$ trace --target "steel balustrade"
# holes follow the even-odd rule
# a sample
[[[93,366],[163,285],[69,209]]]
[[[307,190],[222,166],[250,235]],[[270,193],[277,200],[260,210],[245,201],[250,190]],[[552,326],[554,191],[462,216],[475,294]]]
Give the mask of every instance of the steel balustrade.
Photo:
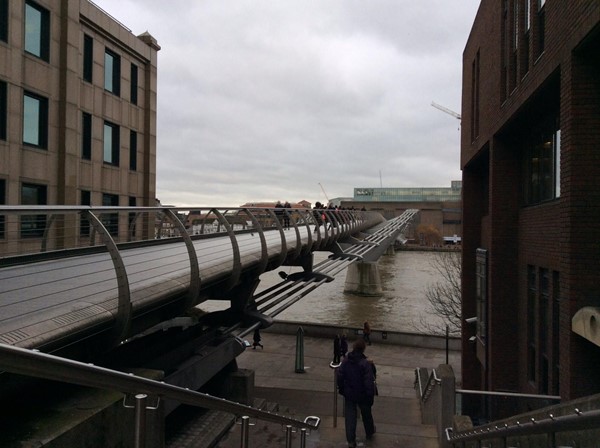
[[[315,430],[320,427],[320,419],[312,415],[303,420],[299,420],[206,394],[127,373],[42,353],[36,350],[25,349],[0,343],[0,369],[6,371],[18,374],[106,390],[111,390],[133,395],[136,401],[135,446],[142,447],[145,435],[145,401],[148,396],[172,400],[188,405],[227,412],[240,416],[247,422],[250,417],[284,425],[288,428]],[[247,441],[248,436],[247,429],[242,437]]]
[[[113,345],[145,328],[138,317],[171,303],[182,302],[178,309],[187,309],[213,296],[217,287],[221,300],[249,271],[256,277],[266,270],[271,270],[288,260],[298,259],[315,250],[330,248],[385,221],[378,213],[324,210],[328,220],[313,233],[312,226],[317,226],[311,209],[283,209],[290,217],[290,230],[284,229],[273,210],[261,208],[204,208],[140,207],[2,206],[0,210],[3,219],[0,231],[0,342],[30,348],[52,347],[58,341],[68,343],[72,338],[113,329]],[[43,233],[25,233],[22,226],[33,217],[38,220],[33,229],[43,226]],[[199,230],[195,225],[185,228],[182,221],[183,214],[198,218]],[[102,244],[96,244],[96,235],[102,236]]]

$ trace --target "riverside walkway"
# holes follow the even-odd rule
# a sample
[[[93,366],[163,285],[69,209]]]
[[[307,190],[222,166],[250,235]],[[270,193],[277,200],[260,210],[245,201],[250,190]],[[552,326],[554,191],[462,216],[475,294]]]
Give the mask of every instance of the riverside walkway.
[[[333,405],[333,370],[328,366],[332,359],[332,339],[312,336],[310,327],[304,327],[305,331],[304,344],[304,373],[295,373],[296,336],[265,331],[261,333],[264,349],[248,349],[237,358],[239,368],[255,371],[255,398],[263,398],[279,406],[278,413],[303,418],[309,414],[321,417],[320,429],[307,436],[307,447],[338,448],[346,447],[344,420],[342,415],[343,398],[338,395],[338,409],[337,426],[334,428]],[[374,340],[372,345],[368,346],[365,354],[376,363],[379,395],[375,399],[373,413],[377,431],[372,440],[366,440],[360,418],[357,427],[357,446],[382,447],[434,448],[439,446],[435,427],[422,424],[419,404],[414,388],[414,368],[419,367],[433,368],[445,362],[446,356],[445,350],[393,344]],[[250,427],[249,446],[265,448],[285,446],[286,435],[283,426],[254,420],[255,425]],[[207,436],[205,427],[189,428],[183,428],[180,437],[167,442],[169,448],[208,446],[197,442]],[[222,448],[240,447],[240,425],[233,425],[216,446]],[[460,379],[460,352],[451,350],[449,354],[449,362]],[[300,435],[294,432],[292,446],[300,447]],[[350,334],[349,341],[350,347],[356,336]]]

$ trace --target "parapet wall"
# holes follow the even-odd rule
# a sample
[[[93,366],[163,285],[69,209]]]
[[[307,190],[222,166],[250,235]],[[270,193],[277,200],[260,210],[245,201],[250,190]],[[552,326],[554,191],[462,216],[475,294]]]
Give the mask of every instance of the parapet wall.
[[[302,327],[306,336],[328,338],[333,338],[337,334],[346,334],[351,341],[362,334],[362,328],[346,326],[342,326],[318,324],[311,323],[276,320],[274,324],[263,331],[284,334],[296,334],[299,327]],[[374,342],[386,344],[391,344],[444,350],[446,347],[446,336],[419,334],[415,333],[391,331],[383,329],[372,328],[371,339]],[[461,351],[461,343],[460,338],[450,336],[448,339],[448,349],[454,351]]]

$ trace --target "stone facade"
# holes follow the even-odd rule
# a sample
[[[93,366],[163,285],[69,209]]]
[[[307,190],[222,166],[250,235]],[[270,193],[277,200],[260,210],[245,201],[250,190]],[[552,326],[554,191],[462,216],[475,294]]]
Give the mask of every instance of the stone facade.
[[[0,172],[0,203],[6,204],[151,206],[155,205],[156,181],[157,53],[160,48],[154,38],[146,33],[137,37],[128,29],[88,0],[15,0],[0,0],[0,91],[6,100],[0,103]]]

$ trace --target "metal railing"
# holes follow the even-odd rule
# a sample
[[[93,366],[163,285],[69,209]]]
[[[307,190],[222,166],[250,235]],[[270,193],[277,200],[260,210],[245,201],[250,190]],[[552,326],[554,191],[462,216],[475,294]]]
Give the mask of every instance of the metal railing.
[[[290,430],[294,428],[309,430],[317,430],[320,424],[320,418],[311,415],[303,421],[236,403],[217,397],[134,375],[47,354],[34,350],[24,349],[0,343],[0,369],[6,371],[18,374],[84,386],[115,391],[135,396],[135,423],[134,434],[135,446],[140,448],[145,446],[145,424],[146,398],[150,396],[162,399],[170,399],[183,404],[227,412],[239,416],[251,417],[284,425]],[[247,428],[242,433],[242,448],[247,446]]]
[[[168,300],[180,302],[179,310],[186,310],[208,298],[212,286],[219,285],[220,293],[235,287],[245,271],[257,276],[286,262],[301,260],[315,250],[331,246],[343,239],[379,224],[384,218],[375,213],[344,210],[322,210],[331,226],[318,226],[313,209],[135,207],[0,206],[0,342],[31,348],[44,347],[65,336],[73,337],[93,325],[111,332],[115,344],[129,337],[132,320]],[[19,309],[27,303],[29,337],[22,332],[16,321],[22,317],[15,308],[17,300]]]
[[[451,447],[465,447],[467,442],[476,442],[477,446],[481,446],[481,442],[489,441],[490,447],[495,446],[501,447],[514,446],[508,439],[512,438],[542,435],[545,440],[539,441],[537,445],[527,445],[531,446],[540,446],[557,447],[557,434],[569,431],[589,430],[600,426],[600,410],[582,411],[575,407],[570,415],[554,415],[550,412],[546,418],[531,418],[521,421],[517,420],[513,423],[494,423],[469,430],[455,433],[451,428],[446,428],[446,438]],[[576,442],[571,446],[598,446],[596,445],[581,445]],[[493,440],[497,441],[494,446]]]

